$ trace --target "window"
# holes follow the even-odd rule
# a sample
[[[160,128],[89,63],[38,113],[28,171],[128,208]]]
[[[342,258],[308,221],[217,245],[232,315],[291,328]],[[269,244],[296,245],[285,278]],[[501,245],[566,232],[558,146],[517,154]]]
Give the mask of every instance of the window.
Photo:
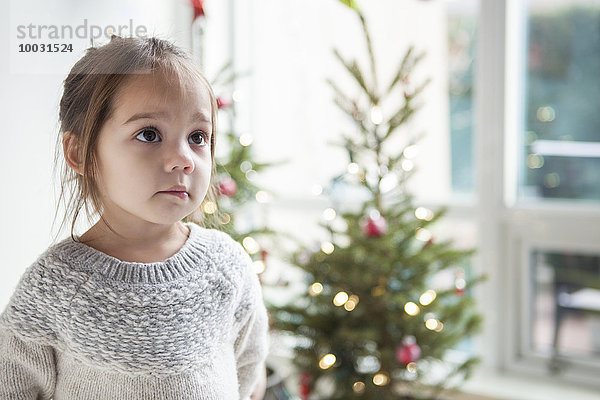
[[[496,282],[499,302],[496,309],[506,317],[507,326],[498,339],[506,368],[526,373],[597,386],[600,369],[600,347],[597,339],[600,335],[600,291],[597,282],[600,278],[600,201],[600,118],[598,108],[600,79],[600,0],[523,1],[508,0],[487,9],[479,26],[491,21],[493,11],[506,17],[496,34],[497,38],[478,48],[495,58],[481,73],[479,83],[493,75],[495,66],[506,60],[506,70],[494,73],[505,82],[501,95],[487,93],[479,99],[478,106],[488,107],[488,119],[492,112],[490,104],[503,104],[504,111],[497,121],[502,127],[502,151],[491,158],[500,172],[489,171],[487,177],[502,181],[501,189],[488,196],[480,187],[481,201],[496,202],[492,229],[485,231],[484,251],[495,252],[495,270],[501,277]],[[479,134],[489,150],[495,143],[480,130]],[[477,172],[485,171],[487,160],[481,157]],[[501,48],[495,51],[490,45]]]
[[[522,197],[600,200],[600,138],[600,114],[597,109],[600,99],[600,1],[566,1],[552,2],[529,1],[527,9],[525,108],[523,147],[523,172],[520,193]]]
[[[553,372],[558,373],[567,366],[564,360],[573,359],[595,363],[600,363],[598,356],[600,352],[600,257],[596,254],[583,254],[576,252],[561,252],[534,250],[531,254],[530,264],[532,269],[533,287],[531,306],[532,318],[530,345],[533,352],[550,358],[549,366]]]

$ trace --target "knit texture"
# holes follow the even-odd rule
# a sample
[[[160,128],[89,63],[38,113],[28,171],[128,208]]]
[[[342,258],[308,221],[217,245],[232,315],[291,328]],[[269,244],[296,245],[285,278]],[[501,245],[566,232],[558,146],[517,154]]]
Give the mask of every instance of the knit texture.
[[[24,274],[7,307],[0,317],[0,399],[50,399],[59,400],[84,399],[246,399],[251,392],[266,356],[267,346],[267,319],[259,284],[248,255],[240,245],[224,233],[187,223],[191,233],[181,249],[164,262],[152,263],[124,262],[69,238],[49,248]]]

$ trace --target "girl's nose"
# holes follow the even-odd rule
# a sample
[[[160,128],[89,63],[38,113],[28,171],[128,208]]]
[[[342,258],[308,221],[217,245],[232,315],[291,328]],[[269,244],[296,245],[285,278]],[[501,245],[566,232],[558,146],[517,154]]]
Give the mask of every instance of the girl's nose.
[[[182,169],[186,173],[191,173],[194,169],[194,162],[191,153],[192,151],[187,144],[175,144],[168,149],[168,153],[166,159],[165,167],[167,172],[172,172],[178,169]]]

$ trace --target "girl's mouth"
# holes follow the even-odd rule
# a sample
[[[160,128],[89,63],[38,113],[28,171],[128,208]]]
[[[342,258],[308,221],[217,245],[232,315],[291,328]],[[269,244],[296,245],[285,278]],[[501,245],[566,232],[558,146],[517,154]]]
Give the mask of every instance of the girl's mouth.
[[[190,196],[189,195],[187,192],[183,191],[163,191],[159,193],[163,193],[171,195],[176,196],[182,199],[186,199]]]

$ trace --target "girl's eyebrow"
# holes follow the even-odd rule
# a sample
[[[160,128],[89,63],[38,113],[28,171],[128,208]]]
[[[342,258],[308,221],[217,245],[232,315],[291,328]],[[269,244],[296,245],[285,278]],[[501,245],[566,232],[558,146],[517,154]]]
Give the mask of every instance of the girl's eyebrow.
[[[147,112],[137,113],[130,117],[127,121],[122,124],[126,125],[137,120],[142,119],[170,119],[169,113],[165,111],[157,111],[155,112]],[[205,113],[198,111],[190,116],[190,121],[199,120],[210,123],[212,119],[205,114]]]
[[[127,121],[122,124],[125,125],[140,119],[159,119],[168,117],[168,113],[164,111],[157,111],[155,112],[147,112],[137,113],[130,117]]]

